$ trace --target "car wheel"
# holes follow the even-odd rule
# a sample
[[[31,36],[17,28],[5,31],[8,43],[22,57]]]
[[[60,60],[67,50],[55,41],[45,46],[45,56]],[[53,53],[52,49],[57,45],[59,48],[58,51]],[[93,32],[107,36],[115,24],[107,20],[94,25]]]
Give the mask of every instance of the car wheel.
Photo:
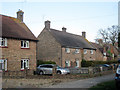
[[[57,71],[57,74],[61,74],[61,71]]]
[[[43,75],[44,74],[42,70],[41,72],[40,70],[39,75]]]

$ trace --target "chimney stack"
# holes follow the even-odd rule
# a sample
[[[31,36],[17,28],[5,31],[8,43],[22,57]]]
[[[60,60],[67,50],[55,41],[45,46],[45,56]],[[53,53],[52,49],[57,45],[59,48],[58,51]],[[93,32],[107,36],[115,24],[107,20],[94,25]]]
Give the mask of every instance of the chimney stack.
[[[62,29],[63,32],[66,32],[66,28],[64,26]]]
[[[84,30],[82,33],[82,37],[86,38],[86,32]]]
[[[23,16],[24,12],[23,11],[19,9],[19,11],[17,13],[17,19],[19,19],[22,23],[23,21]]]
[[[50,30],[50,24],[51,22],[47,20],[46,22],[45,20],[45,29]]]

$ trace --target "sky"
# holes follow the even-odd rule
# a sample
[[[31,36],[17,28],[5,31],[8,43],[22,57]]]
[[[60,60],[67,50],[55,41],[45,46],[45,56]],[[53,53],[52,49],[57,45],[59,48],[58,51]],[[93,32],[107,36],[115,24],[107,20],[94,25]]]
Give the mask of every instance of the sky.
[[[7,16],[16,17],[16,13],[20,8],[23,12],[24,10],[24,23],[26,24],[36,37],[38,36],[43,29],[44,27],[44,21],[48,20],[51,21],[51,28],[59,30],[62,30],[62,26],[63,27],[67,28],[67,32],[79,35],[81,35],[83,30],[84,31],[86,32],[86,38],[90,41],[94,42],[94,40],[98,35],[98,30],[100,29],[104,29],[112,26],[113,25],[118,25],[118,1],[116,0],[105,0],[97,1],[91,0],[93,1],[83,0],[77,0],[79,1],[73,0],[67,1],[62,0],[61,2],[57,2],[54,0],[50,1],[44,0],[21,0],[16,1],[12,0],[5,0],[0,2],[0,14],[7,15]]]

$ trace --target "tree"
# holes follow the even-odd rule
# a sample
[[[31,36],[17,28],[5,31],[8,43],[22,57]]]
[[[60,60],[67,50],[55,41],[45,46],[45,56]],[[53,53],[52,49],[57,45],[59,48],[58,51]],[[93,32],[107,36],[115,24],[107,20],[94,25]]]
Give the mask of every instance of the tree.
[[[118,36],[119,30],[117,25],[114,25],[106,29],[100,29],[98,32],[99,36],[102,38],[104,43],[109,43],[113,44],[113,47],[115,43],[118,42]],[[98,36],[97,38],[99,38]]]

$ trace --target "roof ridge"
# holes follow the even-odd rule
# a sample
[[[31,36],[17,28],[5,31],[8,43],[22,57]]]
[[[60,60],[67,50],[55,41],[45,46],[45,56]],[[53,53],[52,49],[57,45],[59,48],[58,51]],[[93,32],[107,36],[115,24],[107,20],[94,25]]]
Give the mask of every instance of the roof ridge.
[[[67,47],[65,46],[71,47],[75,47],[73,48],[77,47],[82,48],[95,49],[90,43],[88,40],[83,37],[79,35],[73,34],[74,33],[63,32],[59,30],[53,29],[52,28],[48,31],[52,34],[52,36],[56,37],[55,38],[61,45]]]
[[[73,35],[83,37],[80,35],[67,32],[60,31],[60,30],[50,28],[52,29],[49,30],[53,30],[65,33]]]
[[[0,14],[2,16],[13,18],[15,18],[15,17],[10,16],[6,15]],[[18,18],[16,18],[16,19],[17,19]]]

